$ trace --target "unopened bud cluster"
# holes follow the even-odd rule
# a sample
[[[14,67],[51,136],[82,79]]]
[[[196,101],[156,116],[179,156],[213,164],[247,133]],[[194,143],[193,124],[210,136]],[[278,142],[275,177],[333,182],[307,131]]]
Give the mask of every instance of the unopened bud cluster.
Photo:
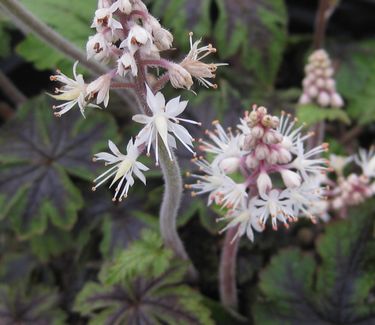
[[[327,161],[319,157],[321,153],[327,151],[329,145],[323,144],[308,151],[304,149],[304,141],[314,134],[302,135],[303,126],[295,127],[297,121],[283,111],[280,118],[269,114],[266,108],[254,106],[252,112],[246,112],[235,132],[231,129],[225,130],[217,121],[213,122],[215,130],[206,132],[211,141],[201,140],[200,149],[213,158],[208,161],[202,157],[193,160],[203,173],[192,174],[191,176],[197,179],[197,183],[185,186],[193,191],[193,195],[209,193],[208,204],[216,203],[227,209],[227,216],[221,219],[230,220],[224,230],[233,227],[237,227],[237,237],[246,234],[250,241],[254,239],[253,229],[261,232],[266,226],[269,219],[272,226],[276,231],[279,221],[287,227],[290,222],[296,221],[299,216],[306,216],[314,221],[326,212],[318,208],[324,200],[323,191],[317,178],[327,170]]]
[[[94,180],[93,190],[112,179],[110,187],[117,183],[113,200],[121,200],[127,196],[129,188],[135,183],[134,176],[146,184],[144,173],[149,168],[137,160],[144,151],[148,156],[154,147],[156,164],[158,164],[160,146],[164,146],[171,160],[173,158],[172,151],[176,148],[177,140],[188,150],[193,153],[193,139],[181,122],[199,125],[201,123],[179,117],[188,105],[178,97],[167,102],[163,94],[159,91],[169,80],[174,88],[192,88],[194,78],[204,86],[216,88],[216,84],[211,83],[210,79],[215,78],[215,71],[221,64],[205,63],[201,60],[217,50],[210,45],[199,48],[200,40],[193,42],[190,32],[190,51],[179,64],[161,58],[161,52],[172,48],[173,36],[167,29],[162,27],[158,20],[149,13],[145,4],[140,0],[99,0],[91,26],[97,33],[89,37],[86,48],[88,58],[108,65],[109,71],[87,84],[82,75],[77,73],[77,61],[73,67],[73,79],[58,71],[50,80],[62,83],[62,88],[56,88],[54,98],[65,102],[54,107],[56,116],[60,117],[77,105],[84,117],[87,107],[97,107],[101,104],[108,107],[111,89],[133,89],[140,102],[147,103],[147,107],[139,108],[140,113],[133,116],[133,121],[145,125],[135,138],[129,140],[126,154],[122,153],[112,141],[108,141],[110,152],[102,152],[95,155],[94,161],[101,160],[111,167]],[[155,67],[164,72],[158,79],[149,72]]]
[[[330,186],[331,190],[327,192],[331,209],[336,210],[344,210],[349,207],[357,205],[375,195],[375,159],[374,150],[367,151],[363,149],[360,149],[359,153],[352,157],[344,157],[333,155],[330,156],[331,165],[336,175],[336,180],[327,179],[327,182]],[[361,168],[361,174],[354,173],[352,172],[346,175],[344,172],[345,165],[353,161]]]
[[[320,49],[313,52],[308,59],[308,63],[305,68],[305,77],[303,80],[303,93],[299,100],[300,104],[304,104],[315,103],[322,107],[342,107],[344,103],[342,98],[336,89],[336,83],[334,77],[333,79],[334,71],[331,61],[327,52],[322,49]]]

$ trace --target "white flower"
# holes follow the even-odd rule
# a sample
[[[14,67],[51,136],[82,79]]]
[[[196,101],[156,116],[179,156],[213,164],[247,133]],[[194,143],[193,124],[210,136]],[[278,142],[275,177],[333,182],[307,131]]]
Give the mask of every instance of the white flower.
[[[287,114],[282,110],[281,116],[277,130],[283,137],[281,144],[284,148],[292,152],[293,153],[297,153],[298,149],[297,144],[304,141],[313,135],[313,133],[309,133],[301,137],[301,132],[304,126],[304,124],[294,129],[294,127],[298,120],[295,118],[291,118],[291,114]]]
[[[115,4],[108,8],[100,8],[95,11],[95,15],[94,20],[91,26],[93,28],[95,28],[100,32],[106,29],[106,28],[110,28],[113,34],[116,29],[122,29],[122,27],[121,23],[113,18],[113,12],[117,9],[116,4]]]
[[[180,101],[180,97],[173,98],[166,105],[164,95],[159,92],[154,95],[149,87],[146,84],[147,92],[147,102],[153,116],[142,114],[133,115],[133,120],[146,126],[140,131],[137,137],[139,142],[147,144],[147,154],[150,153],[151,144],[154,142],[155,146],[156,162],[158,165],[159,135],[169,155],[170,159],[172,159],[171,149],[176,147],[175,139],[168,133],[171,133],[181,142],[184,147],[194,154],[194,151],[190,148],[193,146],[192,141],[193,139],[187,130],[179,124],[181,121],[193,124],[201,124],[191,120],[184,119],[177,117],[179,115],[184,111],[187,105],[187,101]]]
[[[320,182],[319,178],[312,178],[308,181],[303,183],[300,187],[287,189],[287,192],[292,204],[294,216],[297,217],[302,214],[308,217],[314,221],[316,220],[315,216],[319,211],[319,216],[325,214],[323,207],[325,206],[327,209],[327,205],[323,204],[327,202],[324,199],[324,189],[320,186]]]
[[[99,104],[103,102],[105,107],[107,107],[109,102],[109,94],[112,77],[113,77],[111,73],[107,73],[107,74],[101,76],[92,82],[87,86],[87,93],[90,98],[96,97],[96,101],[98,105]]]
[[[137,24],[134,24],[130,29],[128,36],[120,45],[120,48],[127,48],[132,55],[140,49],[146,54],[150,54],[152,50],[153,41],[152,40],[152,36],[146,29],[142,27]]]
[[[88,41],[86,45],[87,58],[88,60],[92,58],[93,58],[98,61],[103,61],[104,63],[108,63],[109,59],[111,58],[113,45],[109,42],[106,39],[102,33],[98,33],[93,36],[90,36]]]
[[[216,129],[212,132],[207,130],[206,133],[209,136],[212,143],[201,140],[200,149],[215,156],[214,161],[211,163],[214,165],[218,165],[225,168],[221,163],[224,159],[229,158],[236,158],[237,165],[239,163],[239,159],[243,156],[243,152],[240,146],[240,135],[234,135],[229,129],[227,133],[217,120],[212,123]]]
[[[146,179],[142,172],[149,170],[145,165],[137,161],[139,155],[139,151],[137,147],[137,142],[133,143],[131,138],[127,146],[127,154],[125,155],[121,153],[115,144],[111,141],[107,142],[112,153],[102,152],[95,155],[94,160],[101,160],[105,161],[106,165],[114,165],[94,180],[95,183],[98,182],[92,189],[94,190],[112,177],[114,177],[109,187],[112,187],[118,180],[118,182],[113,199],[115,202],[116,198],[120,201],[127,196],[129,188],[134,184],[133,174],[137,176],[144,184],[146,184]]]
[[[181,63],[181,66],[184,68],[204,86],[207,88],[217,88],[217,85],[210,82],[206,79],[211,79],[216,77],[215,73],[218,66],[228,65],[223,63],[217,64],[213,63],[209,64],[202,62],[202,59],[211,54],[216,52],[216,48],[213,48],[211,44],[202,47],[198,47],[201,41],[201,40],[196,41],[193,43],[192,39],[193,33],[189,33],[190,41],[190,50],[188,54],[185,58]]]
[[[293,168],[296,168],[300,173],[303,179],[307,180],[311,175],[318,175],[327,170],[326,163],[327,165],[327,160],[322,158],[310,158],[319,155],[319,154],[328,150],[328,144],[324,142],[321,146],[316,147],[305,153],[303,143],[302,141],[297,141],[297,158],[289,165]]]
[[[120,58],[117,62],[118,62],[118,67],[117,72],[119,75],[124,77],[128,72],[130,69],[133,76],[137,76],[138,74],[138,68],[135,60],[133,56],[129,52],[125,52]]]
[[[191,76],[189,72],[181,66],[179,64],[171,63],[170,62],[168,72],[170,81],[173,87],[177,89],[182,88],[188,89],[189,90],[193,84],[193,81]]]
[[[264,226],[270,216],[272,220],[272,226],[275,231],[277,228],[277,220],[281,221],[288,228],[288,221],[293,220],[293,216],[292,203],[290,199],[287,191],[281,191],[274,189],[267,194],[265,193],[261,194],[261,198],[255,199],[253,202],[253,210],[256,215]]]
[[[232,240],[233,243],[237,238],[242,236],[246,234],[246,235],[253,243],[254,239],[254,233],[253,229],[258,232],[262,232],[264,230],[264,226],[260,222],[258,217],[253,210],[252,203],[249,203],[249,206],[242,206],[232,212],[227,216],[217,220],[229,220],[229,223],[220,231],[221,233],[231,228],[238,227],[235,235]]]
[[[237,183],[235,182],[230,178],[229,177],[220,189],[221,200],[219,202],[220,205],[224,208],[224,207],[230,209],[236,209],[239,205],[244,204],[245,200],[248,196],[248,195],[246,191],[247,186],[243,183]]]
[[[193,162],[199,167],[200,171],[204,172],[204,175],[194,174],[187,174],[196,179],[197,179],[197,183],[193,184],[185,185],[186,188],[193,190],[192,195],[193,196],[209,193],[207,205],[211,205],[214,201],[218,204],[221,199],[221,194],[220,190],[225,186],[225,183],[231,182],[231,179],[227,176],[218,168],[214,167],[205,160],[201,159],[194,158]]]
[[[68,77],[59,71],[56,72],[59,74],[49,77],[53,81],[58,81],[64,84],[60,89],[56,89],[56,92],[61,94],[55,95],[49,95],[57,100],[61,100],[68,101],[64,103],[57,106],[53,106],[54,109],[61,109],[54,114],[59,117],[67,112],[71,109],[77,104],[78,104],[81,113],[85,118],[84,111],[86,107],[99,107],[88,103],[85,98],[87,93],[86,91],[87,87],[81,74],[77,75],[76,68],[77,70],[78,61],[73,65],[73,70],[74,80]]]
[[[360,149],[358,153],[354,158],[355,161],[357,165],[361,167],[364,175],[368,177],[375,177],[375,152],[374,148],[372,148],[368,151],[364,149]]]
[[[128,15],[129,14],[131,13],[132,9],[132,5],[130,0],[118,0],[113,4],[114,8],[115,8]]]
[[[157,48],[162,51],[170,49],[172,47],[173,39],[173,35],[167,30],[162,27],[157,19],[150,15],[149,16],[146,22],[145,26],[148,30],[152,34],[154,38],[154,42]]]

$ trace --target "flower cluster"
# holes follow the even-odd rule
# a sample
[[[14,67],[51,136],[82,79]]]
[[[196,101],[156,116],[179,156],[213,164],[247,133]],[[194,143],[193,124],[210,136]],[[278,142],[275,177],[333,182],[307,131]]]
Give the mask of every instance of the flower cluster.
[[[345,211],[348,207],[360,204],[375,194],[375,153],[373,148],[368,151],[360,149],[359,153],[354,156],[347,157],[332,155],[330,157],[331,166],[336,175],[336,180],[328,179],[325,182],[332,188],[327,193],[331,209]],[[354,161],[361,170],[361,174],[354,173],[350,173],[346,176],[344,173],[344,169],[349,163]]]
[[[343,100],[336,90],[336,83],[333,78],[334,70],[328,54],[325,50],[320,49],[313,52],[308,59],[308,63],[305,68],[305,73],[306,75],[303,81],[303,93],[299,100],[300,104],[304,104],[315,103],[322,107],[342,107],[344,104]]]
[[[62,87],[56,90],[57,95],[51,95],[58,100],[63,100],[67,102],[53,108],[61,109],[54,114],[59,117],[78,104],[83,115],[85,108],[102,104],[107,108],[109,101],[109,94],[111,87],[118,88],[135,88],[136,84],[122,82],[125,78],[129,80],[137,79],[139,72],[147,68],[153,68],[164,69],[164,75],[154,78],[155,90],[159,90],[163,85],[169,81],[173,87],[191,89],[194,78],[205,87],[218,87],[209,80],[214,78],[217,67],[224,64],[205,63],[201,60],[212,53],[216,53],[216,49],[211,45],[199,47],[201,40],[193,42],[190,32],[190,51],[180,63],[172,62],[162,58],[159,53],[172,48],[173,35],[167,30],[162,27],[158,20],[149,13],[147,8],[141,0],[100,0],[91,27],[96,29],[96,34],[89,37],[86,47],[87,57],[111,66],[111,70],[89,84],[85,83],[83,76],[76,73],[77,62],[73,69],[74,79],[69,78],[59,71],[50,79],[63,83]],[[119,82],[114,86],[115,80]]]
[[[325,214],[323,189],[320,185],[319,177],[328,169],[326,160],[319,157],[321,153],[327,151],[329,145],[323,144],[310,150],[305,150],[304,141],[314,134],[302,134],[302,126],[294,127],[297,121],[283,111],[280,118],[268,114],[266,108],[254,106],[251,112],[246,112],[235,132],[231,129],[225,130],[216,120],[214,124],[214,131],[206,131],[210,141],[200,140],[200,149],[206,153],[208,157],[213,157],[209,161],[203,158],[195,158],[194,161],[202,173],[196,173],[189,175],[198,181],[194,184],[185,185],[192,190],[192,196],[208,193],[208,204],[216,203],[227,209],[227,215],[222,219],[230,220],[224,230],[236,226],[237,232],[234,239],[245,234],[250,240],[254,239],[253,228],[257,231],[263,231],[269,219],[275,231],[280,222],[288,228],[289,222],[296,221],[298,217],[305,216],[314,221]]]
[[[114,143],[109,141],[110,153],[102,152],[95,155],[94,161],[100,160],[112,166],[94,181],[93,190],[112,178],[111,186],[117,184],[113,199],[121,201],[127,194],[129,189],[134,183],[134,175],[145,184],[146,180],[143,172],[149,169],[137,160],[144,150],[149,155],[152,146],[155,152],[156,163],[158,166],[160,145],[165,147],[170,159],[174,158],[171,151],[177,146],[177,140],[187,149],[194,154],[191,135],[180,123],[201,124],[178,116],[187,108],[187,101],[181,101],[179,97],[173,99],[166,103],[164,96],[158,91],[169,81],[174,88],[191,89],[195,78],[202,86],[216,88],[216,84],[210,81],[214,78],[217,67],[224,64],[205,63],[201,60],[217,50],[210,45],[200,47],[201,40],[193,42],[190,32],[190,51],[180,63],[171,62],[160,57],[162,52],[172,48],[173,36],[169,31],[162,27],[158,20],[149,13],[145,4],[140,0],[100,0],[91,26],[97,32],[89,38],[86,46],[87,58],[101,62],[109,67],[108,72],[89,83],[85,82],[83,76],[76,71],[78,62],[73,66],[73,78],[68,77],[59,71],[50,80],[62,83],[61,88],[56,88],[54,98],[65,102],[54,107],[56,116],[60,117],[77,105],[84,117],[87,107],[108,107],[111,89],[133,89],[142,103],[147,102],[132,119],[136,122],[143,124],[143,128],[135,138],[129,141],[126,154],[121,153]],[[149,71],[155,68],[163,74],[155,78]]]

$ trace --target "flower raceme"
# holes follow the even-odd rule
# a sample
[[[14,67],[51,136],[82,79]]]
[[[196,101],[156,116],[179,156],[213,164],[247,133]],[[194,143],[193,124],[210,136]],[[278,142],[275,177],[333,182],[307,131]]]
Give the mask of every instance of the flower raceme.
[[[218,67],[226,64],[206,63],[202,61],[208,56],[217,51],[211,44],[199,47],[202,40],[192,42],[192,33],[190,33],[190,43],[191,49],[184,59],[179,63],[169,61],[160,57],[161,52],[172,48],[173,36],[170,32],[161,26],[158,20],[149,13],[147,7],[139,0],[100,0],[91,27],[95,29],[96,33],[90,36],[86,45],[87,59],[94,60],[107,64],[111,70],[88,85],[84,83],[82,75],[76,75],[76,62],[74,70],[75,80],[67,77],[59,72],[50,79],[63,83],[61,89],[56,91],[63,93],[70,90],[65,96],[57,96],[53,98],[67,102],[55,107],[62,109],[55,115],[60,116],[66,113],[77,104],[83,114],[86,108],[95,106],[90,104],[91,100],[97,96],[97,104],[103,103],[105,107],[109,106],[109,88],[135,88],[135,83],[130,82],[139,77],[138,72],[146,70],[146,77],[150,68],[164,69],[166,73],[156,78],[147,78],[150,80],[154,79],[155,87],[151,83],[151,88],[159,90],[169,81],[173,87],[191,89],[195,79],[205,87],[217,88],[216,84],[210,81],[216,77],[215,73]]]
[[[318,176],[324,174],[328,168],[327,160],[320,158],[320,154],[328,150],[328,144],[323,144],[306,152],[304,141],[314,134],[302,134],[302,127],[295,127],[296,121],[282,111],[281,118],[267,114],[267,108],[254,106],[252,112],[246,112],[235,132],[231,129],[225,130],[217,121],[213,122],[215,131],[206,131],[209,140],[200,140],[200,149],[211,157],[210,162],[202,157],[193,160],[202,173],[189,174],[198,182],[185,186],[193,191],[192,195],[209,193],[208,205],[215,203],[227,208],[227,215],[223,218],[229,222],[223,231],[236,226],[237,232],[235,238],[246,234],[249,239],[253,241],[254,237],[253,229],[258,232],[262,231],[270,220],[273,229],[277,230],[279,222],[288,227],[289,223],[295,221],[301,216],[309,217],[312,221],[325,215],[325,211],[316,207],[324,201],[324,189],[317,180]]]
[[[200,123],[180,117],[189,102],[180,100],[180,96],[167,102],[160,91],[169,81],[174,88],[191,89],[195,81],[206,87],[218,87],[211,80],[215,78],[216,69],[223,64],[207,63],[202,61],[217,51],[212,45],[201,46],[201,40],[193,42],[190,32],[190,51],[180,63],[171,62],[161,57],[162,52],[172,48],[173,36],[168,30],[162,27],[158,20],[149,13],[145,4],[140,0],[99,0],[91,26],[95,30],[95,34],[89,37],[86,46],[87,59],[98,61],[108,66],[108,71],[87,84],[82,75],[77,73],[77,61],[73,68],[73,78],[68,77],[59,71],[50,79],[62,83],[60,88],[55,90],[56,94],[50,96],[65,102],[54,107],[56,116],[60,117],[77,105],[84,117],[88,107],[109,106],[111,89],[132,89],[145,106],[139,109],[139,114],[133,115],[133,121],[145,125],[134,140],[129,141],[126,154],[122,154],[113,142],[109,141],[110,153],[101,152],[94,157],[94,161],[103,161],[110,167],[95,180],[94,190],[112,178],[111,188],[117,183],[113,200],[121,200],[126,197],[130,188],[135,182],[134,175],[144,183],[146,182],[143,174],[148,168],[137,160],[144,151],[149,155],[152,146],[155,152],[155,159],[158,166],[160,146],[164,146],[170,158],[173,158],[172,152],[179,142],[193,154],[193,139],[185,127],[180,124],[186,123],[200,125]],[[241,189],[237,184],[228,182],[227,191],[222,200],[230,205],[232,201],[239,202],[243,199]],[[159,68],[157,77],[151,75],[152,68]],[[230,190],[233,185],[238,191]]]
[[[331,155],[330,158],[332,168],[336,174],[336,180],[328,179],[323,180],[330,186],[330,190],[326,194],[328,198],[328,203],[331,209],[344,212],[341,216],[345,216],[345,211],[348,207],[357,205],[363,202],[367,199],[375,195],[375,151],[373,147],[370,150],[360,149],[357,155],[348,157],[346,157]],[[344,173],[344,168],[352,161],[361,168],[361,173],[359,174],[352,172],[346,175]]]

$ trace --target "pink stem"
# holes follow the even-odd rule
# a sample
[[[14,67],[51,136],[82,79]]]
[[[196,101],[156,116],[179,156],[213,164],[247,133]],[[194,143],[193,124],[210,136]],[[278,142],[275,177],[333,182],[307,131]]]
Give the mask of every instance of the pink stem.
[[[135,88],[135,84],[133,83],[124,83],[118,82],[114,82],[112,83],[111,84],[111,89],[133,89]]]
[[[220,298],[221,302],[225,307],[233,309],[237,309],[238,305],[237,293],[236,284],[236,261],[239,244],[239,238],[238,238],[232,242],[232,240],[236,234],[237,230],[237,227],[228,229],[226,233],[222,250],[219,269],[219,284]]]
[[[161,76],[153,86],[154,93],[155,92],[160,91],[166,84],[170,79],[170,77],[168,73],[165,73],[165,74]]]
[[[162,59],[146,59],[141,61],[141,64],[145,66],[157,67],[161,67],[167,69],[167,70],[170,68],[171,64],[168,60]]]

